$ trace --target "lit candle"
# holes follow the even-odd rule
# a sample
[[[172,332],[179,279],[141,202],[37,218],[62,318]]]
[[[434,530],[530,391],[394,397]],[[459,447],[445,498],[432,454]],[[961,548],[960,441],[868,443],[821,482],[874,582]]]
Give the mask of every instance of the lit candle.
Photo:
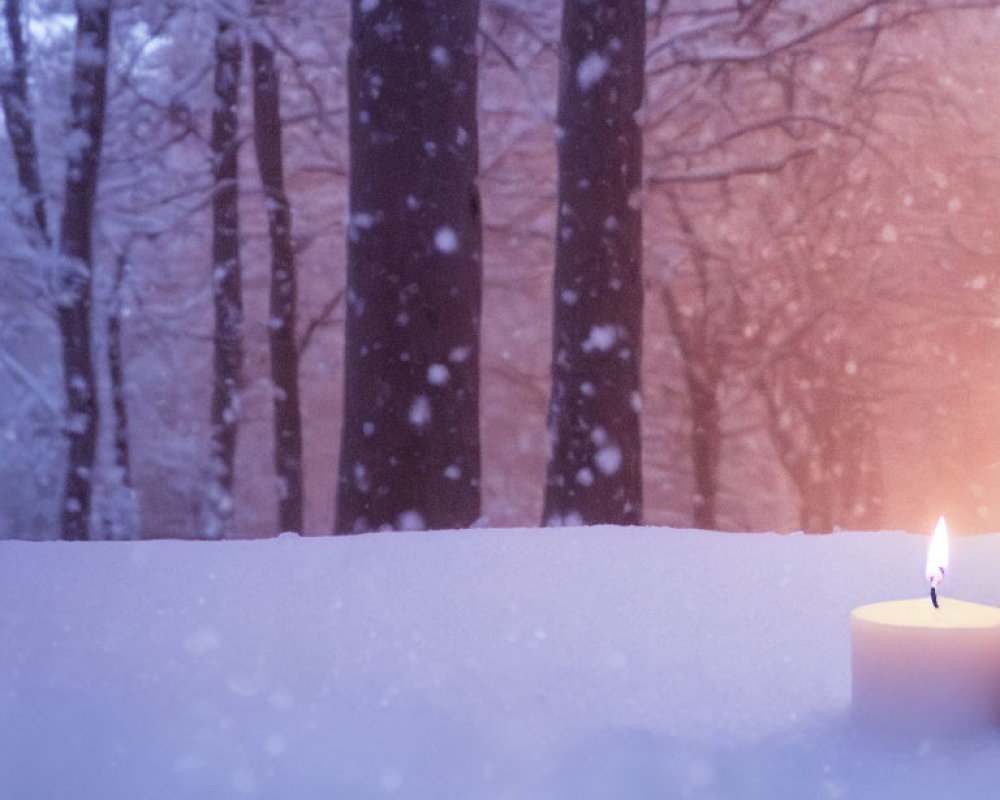
[[[939,597],[938,592],[948,564],[947,530],[942,517],[936,527],[929,547],[926,572],[930,585],[930,598],[875,603],[854,609],[851,614],[852,708],[855,719],[867,727],[916,734],[954,734],[1000,726],[1000,608]]]

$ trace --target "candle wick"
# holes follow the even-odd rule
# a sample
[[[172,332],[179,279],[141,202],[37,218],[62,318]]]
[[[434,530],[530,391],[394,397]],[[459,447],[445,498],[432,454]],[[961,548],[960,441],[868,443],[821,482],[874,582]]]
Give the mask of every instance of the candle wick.
[[[930,595],[934,608],[937,609],[939,608],[939,605],[937,597],[936,589],[933,585],[930,588]]]

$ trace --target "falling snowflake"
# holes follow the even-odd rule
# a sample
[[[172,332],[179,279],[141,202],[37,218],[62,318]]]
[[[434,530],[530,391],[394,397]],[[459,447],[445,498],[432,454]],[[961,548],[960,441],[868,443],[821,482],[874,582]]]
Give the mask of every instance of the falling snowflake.
[[[411,404],[408,415],[409,422],[416,428],[421,429],[425,427],[430,423],[432,416],[431,404],[427,396],[423,395],[418,395]]]
[[[434,244],[438,251],[449,254],[457,251],[458,247],[458,238],[453,228],[449,226],[442,226],[435,231],[434,240]]]
[[[622,462],[622,451],[617,445],[609,444],[600,448],[595,455],[594,462],[598,469],[605,475],[609,476],[618,472]]]
[[[446,384],[450,377],[450,372],[447,366],[443,364],[436,363],[429,366],[427,373],[427,381],[433,385],[441,386]]]
[[[451,65],[451,57],[447,49],[441,45],[437,45],[431,48],[430,55],[432,62],[438,67],[444,69]]]
[[[579,88],[583,91],[587,91],[600,81],[607,71],[609,66],[609,60],[603,55],[595,51],[585,56],[578,65],[576,75]]]
[[[617,330],[615,325],[611,324],[604,325],[596,325],[591,328],[588,338],[582,343],[582,349],[586,354],[595,351],[609,351],[613,346],[617,338]]]
[[[419,511],[411,509],[401,512],[397,518],[396,525],[397,530],[409,531],[426,530],[426,525],[425,520]]]

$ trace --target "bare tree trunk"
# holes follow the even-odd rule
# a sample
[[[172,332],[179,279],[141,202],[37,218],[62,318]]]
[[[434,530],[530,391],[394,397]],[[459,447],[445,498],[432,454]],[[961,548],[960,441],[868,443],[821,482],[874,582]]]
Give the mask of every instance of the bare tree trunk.
[[[478,0],[384,0],[376,4],[353,0],[349,82],[351,169],[346,346],[345,407],[339,471],[336,533],[352,533],[378,529],[456,528],[471,525],[480,515],[479,360],[482,269],[478,173],[478,132],[476,114]]]
[[[101,483],[102,493],[95,498],[101,534],[105,539],[118,540],[140,538],[141,527],[138,497],[132,486],[128,417],[126,396],[121,304],[121,295],[128,259],[127,248],[116,254],[115,267],[107,310],[106,328],[107,342],[106,350],[110,395],[112,467]]]
[[[63,346],[63,367],[67,404],[66,434],[69,445],[61,520],[62,538],[75,540],[89,538],[93,471],[96,452],[98,412],[91,344],[92,226],[104,125],[110,18],[110,0],[80,0],[77,4],[77,32],[72,88],[70,133],[64,211],[60,233],[60,287],[58,319]]]
[[[678,344],[689,404],[691,423],[691,454],[694,485],[692,523],[695,528],[712,530],[717,527],[716,502],[718,491],[718,476],[722,442],[722,415],[719,402],[719,390],[726,353],[720,338],[713,330],[709,310],[712,305],[709,253],[698,237],[695,225],[674,191],[668,191],[677,221],[687,243],[700,311],[690,315],[684,314],[678,304],[673,287],[669,284],[664,286],[661,292],[669,326]]]
[[[715,385],[697,383],[693,385],[689,379],[689,393],[692,403],[692,427],[691,436],[694,473],[693,524],[695,528],[714,530],[717,526],[716,504],[718,492],[718,475],[721,452],[721,417]]]
[[[691,451],[694,485],[692,523],[695,528],[712,530],[716,528],[716,501],[718,490],[718,473],[722,444],[721,417],[718,396],[719,374],[717,353],[708,345],[704,315],[698,320],[685,321],[670,287],[665,285],[661,293],[670,327],[677,341],[681,355],[691,421]],[[705,266],[698,263],[697,267],[700,271]],[[690,326],[697,326],[693,331]]]
[[[32,210],[31,216],[44,242],[49,244],[49,236],[44,199],[41,186],[38,152],[35,137],[33,116],[28,94],[27,49],[21,26],[21,0],[4,0],[4,13],[12,57],[10,72],[4,75],[0,87],[0,95],[8,134],[14,155],[19,182],[26,195]]]
[[[299,355],[296,343],[296,268],[291,239],[291,218],[289,202],[284,187],[279,75],[272,46],[262,41],[254,41],[252,48],[254,121],[254,137],[258,167],[264,189],[271,249],[270,317],[268,323],[273,394],[275,468],[280,487],[279,502],[279,524],[282,531],[301,531],[303,527],[303,484],[302,433],[298,369]]]
[[[544,524],[597,523],[639,524],[642,518],[640,387],[643,288],[641,278],[641,132],[635,119],[644,95],[645,7],[642,0],[567,0],[564,7],[558,121],[559,202],[554,289],[552,392],[549,409],[550,454],[543,515]]]
[[[237,108],[242,59],[242,45],[237,27],[231,21],[219,20],[215,41],[216,62],[214,79],[215,105],[212,116],[211,146],[214,162],[212,261],[212,280],[215,321],[211,415],[212,482],[209,488],[209,514],[203,534],[208,538],[220,538],[225,535],[233,510],[234,461],[239,418],[243,352],[242,329],[243,315],[238,214],[238,125]]]
[[[113,462],[123,486],[131,488],[131,464],[128,431],[128,417],[125,384],[121,316],[121,292],[127,261],[126,253],[118,253],[107,322],[108,342],[108,360],[111,389],[112,412],[114,416],[113,433]]]

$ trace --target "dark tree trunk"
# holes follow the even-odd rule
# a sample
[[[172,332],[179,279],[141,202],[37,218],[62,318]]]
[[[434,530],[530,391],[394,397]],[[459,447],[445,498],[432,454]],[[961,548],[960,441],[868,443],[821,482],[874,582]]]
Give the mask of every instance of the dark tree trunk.
[[[122,338],[121,291],[127,260],[124,253],[118,255],[110,308],[107,321],[108,341],[108,361],[111,390],[112,411],[114,416],[113,433],[113,461],[123,486],[131,487],[131,464],[128,433],[128,417],[125,384],[123,345]]]
[[[106,320],[108,373],[109,377],[112,423],[112,471],[105,482],[105,494],[100,503],[100,524],[104,538],[114,540],[139,538],[140,532],[140,516],[137,496],[132,487],[127,405],[125,383],[121,299],[122,286],[127,268],[127,254],[121,251],[117,255],[111,296]]]
[[[828,532],[823,530],[823,513],[818,507],[821,492],[815,487],[813,476],[817,476],[819,463],[814,452],[812,457],[799,441],[803,438],[791,422],[795,409],[790,407],[790,402],[781,389],[780,380],[773,376],[759,375],[754,383],[765,405],[765,417],[770,439],[780,463],[795,486],[799,496],[799,519],[802,530],[809,533]]]
[[[301,531],[303,527],[303,477],[301,416],[298,371],[299,355],[296,343],[296,268],[291,239],[291,219],[289,202],[284,187],[279,75],[272,46],[256,40],[252,46],[254,121],[254,136],[258,166],[265,194],[272,259],[270,293],[269,339],[273,393],[275,468],[280,487],[279,502],[279,526],[283,531]]]
[[[543,515],[544,524],[599,523],[640,524],[642,517],[640,406],[640,371],[643,289],[641,279],[641,214],[639,203],[641,172],[641,132],[635,119],[644,95],[645,6],[642,0],[566,0],[563,13],[558,123],[559,202],[555,269],[552,392],[549,410],[550,454]]]
[[[699,240],[692,219],[672,190],[669,194],[678,223],[687,243],[694,280],[692,289],[700,305],[700,312],[690,315],[683,313],[677,301],[672,285],[665,285],[661,292],[669,326],[680,351],[689,406],[692,470],[694,483],[692,523],[695,528],[713,529],[717,527],[716,504],[722,441],[722,418],[719,402],[719,388],[726,354],[719,337],[713,335],[709,321],[715,315],[710,313],[711,301],[709,253]]]
[[[0,94],[8,135],[15,158],[18,180],[28,199],[31,209],[30,217],[45,243],[49,243],[49,237],[45,205],[40,181],[38,152],[35,138],[33,118],[28,94],[27,49],[21,26],[21,0],[4,0],[4,12],[11,52],[10,72],[4,75],[0,84]]]
[[[384,0],[376,6],[353,0],[349,82],[351,168],[346,345],[345,408],[339,471],[336,533],[349,533],[380,529],[456,528],[471,525],[480,515],[479,356],[481,293],[481,225],[477,185],[478,157],[476,40],[479,6],[478,0]]]
[[[243,355],[242,330],[243,313],[239,243],[238,208],[238,126],[237,107],[242,58],[242,45],[237,27],[229,21],[219,20],[215,41],[216,59],[214,81],[215,105],[212,116],[211,149],[213,154],[214,186],[212,205],[212,280],[215,320],[213,363],[213,388],[211,408],[212,481],[209,491],[209,517],[203,534],[210,539],[224,536],[233,512],[234,461],[240,409],[240,390]]]
[[[718,398],[719,371],[716,366],[716,356],[707,343],[704,329],[697,334],[687,326],[696,324],[685,320],[669,287],[665,287],[661,293],[667,314],[668,322],[678,344],[683,364],[683,371],[690,409],[691,425],[691,451],[694,485],[692,524],[696,528],[712,530],[716,528],[716,503],[718,484],[718,470],[721,453],[721,414]]]
[[[110,17],[110,0],[81,0],[77,5],[77,35],[71,97],[70,152],[68,157],[64,212],[60,232],[60,288],[58,318],[63,347],[63,366],[67,405],[66,435],[69,443],[67,469],[61,518],[62,538],[76,540],[89,538],[93,472],[96,450],[98,413],[91,345],[92,229],[104,124]]]
[[[689,394],[692,404],[692,423],[691,438],[694,473],[693,524],[695,528],[713,530],[717,527],[716,504],[718,489],[718,474],[721,451],[721,417],[715,385],[689,380]]]

